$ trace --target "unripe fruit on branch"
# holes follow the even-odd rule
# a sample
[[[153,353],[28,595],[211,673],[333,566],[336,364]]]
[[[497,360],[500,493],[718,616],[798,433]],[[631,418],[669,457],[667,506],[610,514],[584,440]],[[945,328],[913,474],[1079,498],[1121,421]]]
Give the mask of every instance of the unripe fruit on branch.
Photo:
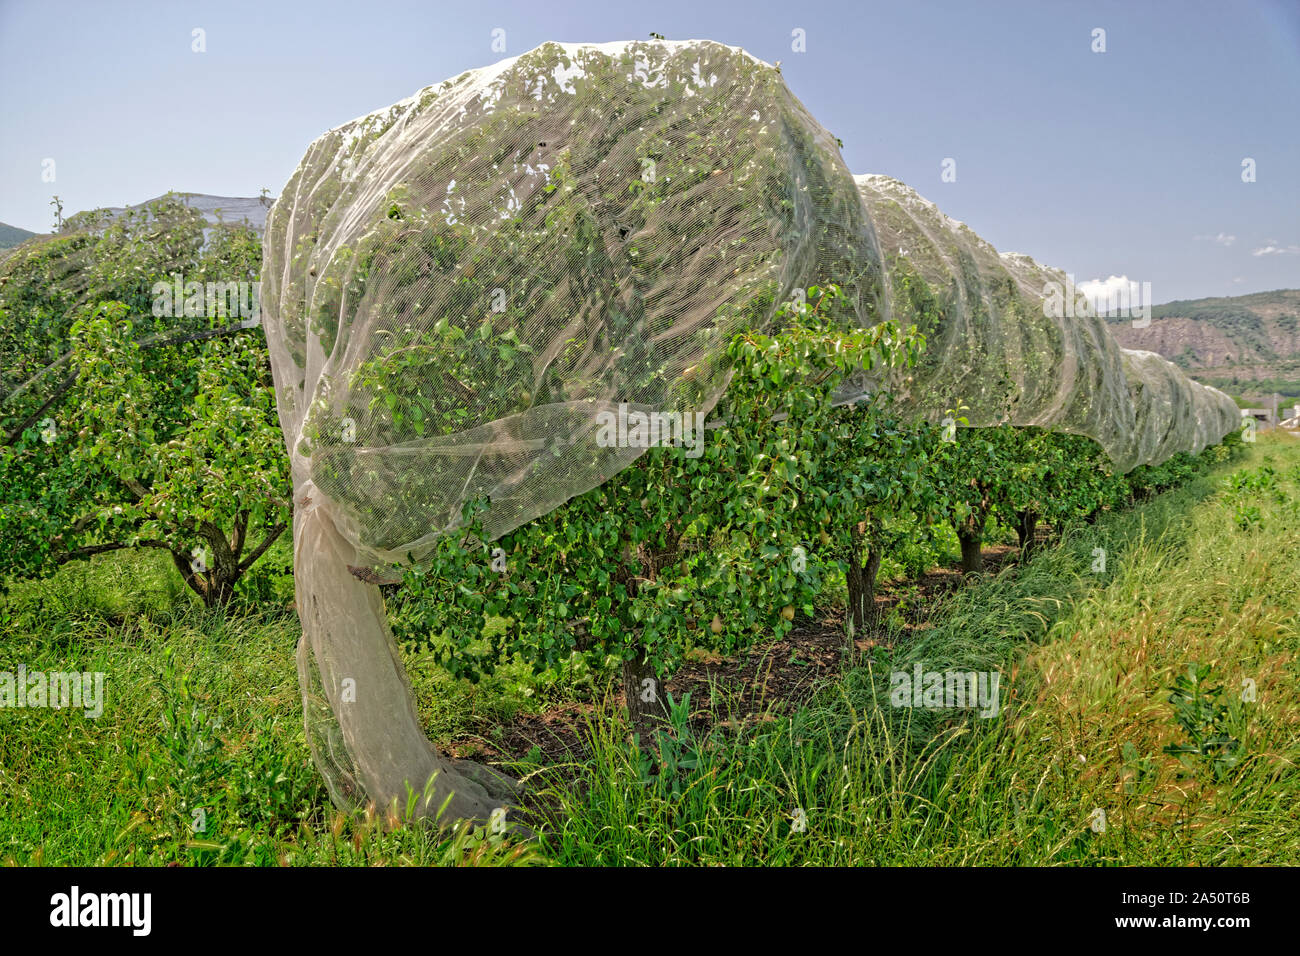
[[[788,621],[793,621],[795,614],[795,609],[793,605],[787,605],[780,612],[782,618]]]
[[[720,634],[723,630],[723,623],[720,615],[715,614],[715,616],[712,621],[710,627],[713,634]]]

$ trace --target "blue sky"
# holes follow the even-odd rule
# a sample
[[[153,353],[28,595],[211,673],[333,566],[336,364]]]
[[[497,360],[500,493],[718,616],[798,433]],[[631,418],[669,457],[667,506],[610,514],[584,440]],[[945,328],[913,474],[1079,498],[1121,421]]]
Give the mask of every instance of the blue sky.
[[[172,189],[227,195],[277,194],[312,139],[331,127],[406,96],[419,88],[551,40],[603,42],[661,33],[672,39],[707,38],[743,47],[768,62],[779,60],[790,88],[843,145],[850,170],[895,175],[1004,251],[1021,251],[1085,280],[1121,276],[1150,284],[1155,302],[1300,286],[1300,1],[1220,2],[784,2],[526,3],[318,0],[308,3],[232,0],[0,0],[0,221],[43,232],[51,228],[50,196],[59,194],[66,211],[138,202]],[[491,51],[493,28],[506,30],[506,54]],[[1256,182],[1242,183],[1242,159],[1256,160]],[[956,159],[957,181],[941,182],[941,163]],[[192,29],[205,30],[206,53],[192,52]],[[1095,28],[1105,29],[1106,53],[1092,52]],[[791,50],[795,28],[806,33],[806,53]],[[55,182],[41,180],[45,159],[54,159]]]

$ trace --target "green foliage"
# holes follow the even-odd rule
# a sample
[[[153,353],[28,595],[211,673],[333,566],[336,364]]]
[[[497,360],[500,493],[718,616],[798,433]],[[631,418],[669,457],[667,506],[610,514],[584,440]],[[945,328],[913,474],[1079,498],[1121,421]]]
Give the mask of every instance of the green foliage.
[[[1298,571],[1282,557],[1295,548],[1295,519],[1266,539],[1240,535],[1224,522],[1211,482],[1195,478],[1187,486],[1081,528],[1014,574],[986,578],[933,610],[926,628],[888,652],[880,648],[794,716],[713,740],[676,794],[643,786],[620,726],[592,729],[592,754],[577,785],[554,783],[548,792],[563,803],[556,826],[542,838],[555,862],[571,865],[942,865],[999,864],[1226,865],[1292,862],[1300,852],[1294,791],[1296,705],[1286,691],[1294,677],[1288,651],[1277,647],[1261,656],[1259,638],[1272,633],[1294,648],[1295,628],[1277,627],[1295,614]],[[1188,646],[1213,651],[1229,667],[1266,668],[1277,682],[1277,705],[1259,709],[1252,745],[1235,750],[1241,761],[1220,779],[1180,778],[1180,766],[1153,741],[1168,738],[1150,719],[1152,697],[1180,671]],[[931,670],[997,669],[1014,688],[1003,710],[989,721],[888,705],[888,674],[918,661]],[[1086,571],[1093,547],[1105,546],[1123,572],[1105,584]],[[1254,575],[1248,583],[1216,572],[1227,556],[1233,566],[1246,557]],[[1111,825],[1104,835],[1089,831],[1090,813],[1104,807]],[[1206,739],[1216,733],[1212,716],[1189,721]],[[1185,616],[1186,607],[1222,609],[1202,621]],[[805,811],[807,828],[797,834],[790,824],[794,809]],[[1247,739],[1229,720],[1219,719],[1219,731]],[[1205,767],[1208,758],[1177,754]]]
[[[223,263],[232,280],[242,277],[235,272],[251,270],[255,275],[260,263],[260,243],[235,229],[215,230],[210,248],[205,253],[203,217],[170,195],[137,210],[128,210],[116,219],[104,211],[85,212],[68,220],[64,233],[26,244],[0,262],[0,428],[7,435],[54,394],[62,378],[72,370],[66,362],[71,326],[105,302],[121,302],[131,315],[151,315],[154,282],[180,271],[189,279],[207,279],[203,264]]]
[[[112,221],[87,214],[71,233],[26,248],[4,262],[0,352],[24,357],[6,369],[8,391],[0,422],[16,431],[0,450],[0,478],[8,491],[0,507],[0,540],[5,556],[0,570],[9,576],[43,576],[65,562],[121,548],[156,548],[168,552],[184,580],[209,604],[229,601],[236,583],[288,525],[290,490],[266,351],[260,328],[229,334],[232,321],[221,308],[156,310],[155,282],[172,289],[174,270],[211,293],[214,283],[254,282],[260,268],[260,242],[245,228],[216,227],[205,245],[199,216],[170,197]],[[223,333],[172,345],[166,342],[197,327]]]
[[[1198,759],[1210,768],[1216,779],[1220,779],[1241,760],[1241,743],[1227,732],[1231,717],[1228,706],[1220,701],[1224,688],[1221,684],[1213,684],[1213,668],[1211,664],[1190,663],[1183,674],[1177,676],[1168,699],[1173,708],[1174,719],[1186,738],[1186,742],[1167,745],[1163,750],[1167,754]]]
[[[894,404],[889,372],[913,368],[924,349],[925,338],[912,326],[904,336],[890,329],[885,340],[892,347],[874,389],[859,401],[835,409],[818,428],[813,439],[813,469],[802,493],[797,515],[802,533],[819,555],[832,562],[845,577],[850,615],[855,627],[861,627],[874,612],[872,597],[880,556],[916,540],[915,529],[928,524],[935,492],[927,477],[931,438],[924,426],[901,414]]]
[[[1135,499],[1141,500],[1176,486],[1192,477],[1197,471],[1196,457],[1184,452],[1179,452],[1158,465],[1141,465],[1132,470],[1126,477],[1130,488]]]
[[[1013,506],[1036,496],[1037,484],[1042,472],[1026,464],[1021,433],[1009,427],[971,428],[965,418],[950,416],[958,428],[949,433],[949,441],[936,433],[932,480],[936,490],[938,514],[949,520],[960,533],[981,537],[986,520],[997,505]]]
[[[692,647],[733,653],[763,634],[783,635],[791,625],[790,610],[811,612],[829,573],[848,581],[855,625],[864,619],[880,556],[892,554],[919,575],[935,553],[937,520],[981,541],[996,520],[1015,528],[1027,515],[1050,522],[1056,533],[1187,479],[1223,455],[1181,456],[1132,476],[1119,476],[1094,441],[1039,429],[959,427],[947,442],[941,427],[900,416],[891,400],[891,384],[917,362],[925,343],[914,327],[905,334],[888,322],[870,330],[840,329],[842,292],[832,285],[780,310],[777,333],[738,335],[726,352],[734,377],[714,416],[726,426],[710,430],[699,459],[673,447],[650,448],[634,465],[561,507],[489,543],[479,521],[488,502],[473,501],[463,509],[458,532],[443,536],[418,571],[408,571],[392,624],[400,641],[427,648],[455,676],[476,680],[503,665],[552,671],[577,666],[602,674],[615,661],[640,661],[658,673],[669,674]],[[865,372],[872,385],[858,401],[837,407],[833,402],[851,375]]]
[[[393,625],[400,639],[424,640],[453,673],[473,679],[503,660],[523,660],[541,669],[580,657],[598,669],[609,658],[644,662],[661,674],[672,670],[692,645],[731,653],[767,633],[782,635],[793,625],[785,608],[810,610],[821,581],[822,563],[808,554],[809,502],[816,503],[827,436],[853,438],[833,400],[846,375],[866,369],[882,372],[905,363],[914,344],[889,323],[870,330],[834,328],[839,288],[813,288],[805,301],[781,311],[777,334],[739,334],[727,350],[735,374],[716,415],[726,426],[708,430],[700,457],[690,457],[685,447],[657,446],[604,484],[495,541],[507,570],[493,570],[491,548],[477,523],[483,503],[467,506],[462,531],[442,537],[422,571],[406,573],[408,600]]]
[[[309,762],[289,650],[299,634],[293,615],[212,615],[170,600],[167,577],[140,567],[158,555],[128,552],[62,569],[54,580],[21,584],[0,601],[0,668],[99,670],[110,674],[106,713],[96,722],[76,713],[0,710],[0,754],[8,803],[0,821],[0,857],[7,863],[57,865],[166,864],[306,865],[581,864],[1023,864],[1216,865],[1294,863],[1300,856],[1295,780],[1294,620],[1300,577],[1293,556],[1300,527],[1289,506],[1261,497],[1270,521],[1267,535],[1240,535],[1224,512],[1217,475],[1101,518],[1011,575],[994,576],[926,608],[928,626],[889,657],[873,655],[795,713],[734,731],[701,727],[732,715],[701,711],[664,728],[670,753],[628,746],[628,726],[615,715],[595,715],[580,766],[527,764],[558,811],[528,848],[481,832],[448,835],[367,815],[335,813]],[[1245,727],[1230,713],[1221,730],[1242,743],[1239,763],[1217,781],[1207,757],[1163,754],[1170,724],[1151,720],[1152,703],[1185,667],[1188,657],[1258,678],[1261,703]],[[917,661],[932,669],[999,669],[1017,692],[993,721],[952,719],[945,712],[899,711],[887,703],[887,670]],[[194,787],[194,802],[209,810],[204,835],[176,814],[189,745],[168,745],[163,713],[193,714],[197,728],[217,722],[223,771],[211,788]],[[421,712],[439,744],[484,732],[497,717],[488,700],[475,698],[456,714]],[[411,654],[405,659],[419,698],[445,703],[463,691]],[[1272,465],[1291,502],[1300,471],[1292,445]],[[1093,546],[1106,547],[1117,573],[1103,581],[1086,572]],[[641,761],[646,752],[679,769],[660,784]],[[1112,824],[1106,834],[1088,833],[1088,813],[1104,805]],[[793,810],[806,811],[807,830],[793,832]],[[1246,448],[1256,469],[1267,439]]]
[[[1243,531],[1260,526],[1264,520],[1261,506],[1266,498],[1281,504],[1288,500],[1280,476],[1270,464],[1256,470],[1239,470],[1226,477],[1223,482],[1225,503],[1232,508],[1237,525]]]
[[[718,748],[718,741],[707,735],[702,736],[693,730],[690,721],[690,693],[686,694],[677,702],[670,692],[667,696],[667,719],[664,727],[655,727],[653,745],[643,748],[639,739],[632,743],[641,783],[662,799],[679,799],[695,780],[700,770],[708,764],[708,751]]]

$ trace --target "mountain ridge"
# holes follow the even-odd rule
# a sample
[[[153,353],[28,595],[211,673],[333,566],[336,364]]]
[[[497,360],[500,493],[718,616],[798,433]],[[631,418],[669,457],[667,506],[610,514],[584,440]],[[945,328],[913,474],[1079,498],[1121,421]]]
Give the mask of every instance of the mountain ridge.
[[[1154,352],[1173,362],[1198,381],[1222,389],[1240,402],[1254,405],[1269,404],[1274,393],[1281,395],[1283,405],[1296,404],[1290,399],[1300,399],[1300,289],[1279,289],[1236,296],[1177,300],[1152,307],[1150,326],[1138,329],[1128,318],[1107,317],[1111,332],[1122,347]]]

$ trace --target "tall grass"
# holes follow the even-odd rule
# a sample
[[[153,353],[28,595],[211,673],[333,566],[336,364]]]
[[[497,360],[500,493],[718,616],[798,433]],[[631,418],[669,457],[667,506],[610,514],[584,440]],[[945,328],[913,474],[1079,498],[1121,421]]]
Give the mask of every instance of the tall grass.
[[[169,580],[166,567],[140,555],[112,555],[111,559],[69,568],[52,580],[15,586],[0,607],[0,671],[98,671],[105,675],[103,714],[93,719],[74,709],[0,709],[0,863],[56,865],[186,864],[319,865],[526,863],[536,858],[536,850],[481,832],[442,833],[367,812],[340,814],[330,804],[305,744],[294,654],[300,628],[290,611],[237,607],[214,615]]]

